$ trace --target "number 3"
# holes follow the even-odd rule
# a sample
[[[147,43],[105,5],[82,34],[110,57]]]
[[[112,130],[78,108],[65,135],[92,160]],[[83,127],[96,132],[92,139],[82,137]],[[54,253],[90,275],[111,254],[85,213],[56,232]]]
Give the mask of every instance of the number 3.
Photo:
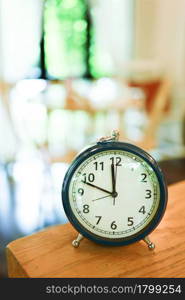
[[[147,199],[151,198],[151,195],[152,191],[150,190],[146,190],[146,193],[145,198]]]

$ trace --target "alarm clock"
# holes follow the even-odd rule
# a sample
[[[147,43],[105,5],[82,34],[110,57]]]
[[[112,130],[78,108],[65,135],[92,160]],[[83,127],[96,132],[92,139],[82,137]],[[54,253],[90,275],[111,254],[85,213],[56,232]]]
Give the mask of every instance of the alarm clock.
[[[151,250],[156,246],[150,240],[148,236],[157,226],[163,217],[167,203],[167,189],[164,176],[158,165],[152,156],[140,148],[132,144],[118,141],[119,133],[113,130],[112,136],[99,139],[95,144],[89,146],[78,155],[71,164],[64,178],[62,189],[62,199],[64,210],[70,222],[79,233],[76,239],[72,243],[73,247],[78,247],[81,240],[85,237],[97,243],[113,246],[118,246],[127,245],[143,239]]]

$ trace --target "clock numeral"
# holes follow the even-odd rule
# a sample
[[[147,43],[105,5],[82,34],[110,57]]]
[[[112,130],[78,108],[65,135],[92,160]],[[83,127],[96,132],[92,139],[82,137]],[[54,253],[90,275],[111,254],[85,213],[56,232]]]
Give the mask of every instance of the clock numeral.
[[[139,210],[139,212],[145,214],[146,212],[144,204]]]
[[[117,221],[114,221],[112,222],[110,227],[112,227],[110,228],[114,230],[118,227],[117,226],[115,222]]]
[[[93,182],[95,179],[95,175],[93,173],[89,173],[88,176],[85,172],[84,174],[81,175],[85,178],[83,178],[83,182],[86,183],[87,182],[87,178],[89,182]]]
[[[97,220],[96,225],[98,225],[102,217],[103,216],[94,216],[99,219]]]
[[[133,219],[133,217],[128,217],[128,224],[126,225],[131,226],[134,224]]]
[[[142,173],[141,175],[142,177],[141,182],[143,182],[147,183],[146,177],[147,179],[147,174],[146,173]]]
[[[152,198],[151,197],[152,191],[150,190],[146,190],[145,200],[146,199]]]
[[[78,193],[82,196],[84,193],[84,189],[80,188],[78,189]]]
[[[95,168],[95,170],[99,170],[97,169],[101,168],[99,169],[103,171],[104,169],[104,162],[94,162]]]
[[[110,160],[111,160],[113,165],[115,164],[117,166],[122,166],[121,161],[121,157],[111,157]]]
[[[83,205],[83,213],[89,213],[89,205]]]

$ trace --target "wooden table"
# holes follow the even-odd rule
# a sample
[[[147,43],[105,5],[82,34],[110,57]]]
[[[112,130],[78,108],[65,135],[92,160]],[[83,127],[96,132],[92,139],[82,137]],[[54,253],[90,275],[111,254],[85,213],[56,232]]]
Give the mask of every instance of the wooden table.
[[[151,239],[156,245],[155,251],[149,251],[146,245],[141,241],[131,245],[122,247],[109,247],[98,245],[86,239],[83,240],[79,248],[72,248],[71,241],[76,237],[76,233],[70,224],[61,225],[52,227],[32,235],[17,240],[10,243],[7,247],[7,256],[9,277],[105,277],[185,277],[185,181],[169,186],[169,200],[166,213],[162,221],[156,230],[150,235]]]

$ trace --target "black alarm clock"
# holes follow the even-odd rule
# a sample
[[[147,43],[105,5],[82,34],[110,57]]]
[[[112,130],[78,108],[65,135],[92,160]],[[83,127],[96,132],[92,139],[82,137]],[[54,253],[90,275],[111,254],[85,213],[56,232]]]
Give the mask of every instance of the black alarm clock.
[[[78,247],[81,239],[85,237],[97,243],[114,246],[127,245],[143,239],[151,250],[156,246],[149,240],[148,235],[156,228],[164,214],[167,203],[167,189],[164,176],[161,170],[154,159],[146,152],[140,148],[131,144],[118,141],[118,131],[113,131],[112,137],[102,138],[96,143],[88,147],[79,154],[71,164],[64,178],[62,189],[62,201],[65,212],[70,222],[79,233],[78,237],[72,242],[74,247]]]

